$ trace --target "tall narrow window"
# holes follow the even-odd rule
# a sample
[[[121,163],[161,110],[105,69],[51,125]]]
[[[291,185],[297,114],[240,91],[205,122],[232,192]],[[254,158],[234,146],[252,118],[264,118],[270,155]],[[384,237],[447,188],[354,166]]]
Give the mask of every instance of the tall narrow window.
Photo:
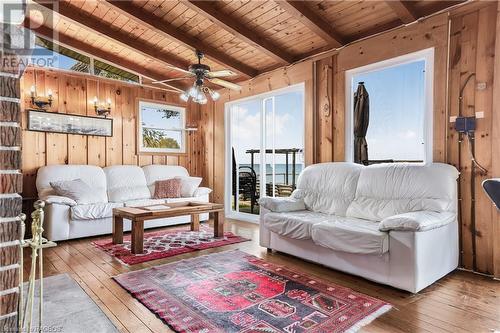
[[[295,187],[298,176],[303,167],[304,127],[304,93],[303,84],[226,104],[226,124],[228,124],[227,147],[226,205],[229,209],[228,214],[244,219],[259,215],[258,197],[266,196],[289,196]]]
[[[347,120],[347,143],[346,156],[347,160],[365,164],[400,162],[432,162],[432,78],[433,50],[430,49],[353,70],[347,72],[349,116]],[[366,91],[361,103],[369,103],[362,111],[356,93],[362,84]],[[369,123],[366,131],[359,131],[361,117],[363,124]],[[363,141],[364,147],[359,147]],[[360,149],[362,153],[355,154]],[[360,136],[364,136],[364,142]]]

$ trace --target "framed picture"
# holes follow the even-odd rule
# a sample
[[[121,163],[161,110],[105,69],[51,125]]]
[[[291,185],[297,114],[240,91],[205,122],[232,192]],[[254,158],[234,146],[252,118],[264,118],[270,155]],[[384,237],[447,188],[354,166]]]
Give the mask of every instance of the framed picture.
[[[137,145],[138,147],[138,153],[161,154],[182,154],[186,153],[186,133],[185,129],[186,123],[186,111],[184,107],[163,103],[157,101],[141,100],[139,98],[137,107],[138,131]]]
[[[100,136],[104,136],[109,137],[113,136],[113,120],[109,118],[105,118],[58,113],[43,111],[42,110],[28,109],[28,130],[35,131],[49,132],[69,134]]]

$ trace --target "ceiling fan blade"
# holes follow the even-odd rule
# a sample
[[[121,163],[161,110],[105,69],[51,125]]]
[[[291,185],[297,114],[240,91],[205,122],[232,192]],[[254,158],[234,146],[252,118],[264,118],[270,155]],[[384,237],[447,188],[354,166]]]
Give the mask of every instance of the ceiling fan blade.
[[[164,80],[156,81],[151,82],[155,84],[161,83],[164,83],[173,81],[189,79],[192,79],[192,77],[184,77],[182,78],[173,78]]]
[[[240,85],[223,80],[217,78],[209,79],[209,81],[213,83],[229,89],[234,90],[240,91],[242,88]]]
[[[233,76],[237,74],[235,73],[230,70],[221,70],[219,71],[209,72],[207,75],[208,78],[213,78],[222,77]]]
[[[181,93],[185,92],[179,88],[173,86],[166,83],[160,82],[159,83],[159,84],[163,85],[175,91],[176,92]]]
[[[193,75],[191,74],[194,74],[189,71],[178,67],[172,66],[167,65],[166,67],[167,67],[174,70],[182,72],[186,74]]]

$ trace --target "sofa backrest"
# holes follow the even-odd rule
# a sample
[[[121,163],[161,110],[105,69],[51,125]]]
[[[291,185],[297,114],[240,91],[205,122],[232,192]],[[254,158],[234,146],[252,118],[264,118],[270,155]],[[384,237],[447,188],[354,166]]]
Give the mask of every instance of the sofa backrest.
[[[181,166],[165,165],[149,165],[142,167],[145,176],[146,182],[152,196],[154,194],[155,186],[155,182],[158,180],[163,180],[173,178],[178,176],[185,177],[189,176],[187,169]]]
[[[360,164],[338,162],[336,163],[324,163],[311,165],[305,168],[300,175],[297,182],[297,189],[294,193],[294,196],[299,196],[303,198],[307,209],[312,211],[345,216],[348,207],[354,198],[357,184],[360,173],[363,168]]]
[[[453,166],[440,163],[427,164],[429,165],[405,164],[385,164],[363,167],[360,174],[354,199],[347,210],[346,216],[377,221],[390,216],[414,211],[425,210],[441,212],[446,211],[456,212],[457,206],[457,192],[456,192],[458,172]]]
[[[96,195],[100,198],[100,202],[106,203],[108,200],[106,189],[107,189],[106,177],[102,168],[90,165],[51,165],[40,167],[38,170],[36,181],[36,185],[39,197],[42,199],[49,195],[56,195],[49,182],[80,179],[95,190]]]
[[[148,188],[144,173],[141,167],[133,165],[118,165],[114,166],[110,166],[103,169],[106,176],[108,197],[110,202],[122,202],[132,200],[146,199],[151,198],[151,194]]]

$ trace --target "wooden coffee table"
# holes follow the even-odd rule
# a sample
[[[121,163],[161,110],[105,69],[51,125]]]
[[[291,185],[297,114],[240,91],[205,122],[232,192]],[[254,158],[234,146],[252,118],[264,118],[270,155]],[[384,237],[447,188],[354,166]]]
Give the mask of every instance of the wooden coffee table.
[[[201,202],[183,202],[181,203],[173,203],[163,204],[165,209],[156,210],[151,210],[152,207],[162,208],[157,205],[141,207],[122,207],[113,209],[113,235],[112,240],[113,244],[119,244],[123,243],[123,218],[131,220],[131,252],[134,254],[143,254],[144,226],[144,221],[163,218],[191,215],[191,231],[199,231],[199,226],[200,222],[199,215],[206,213],[214,213],[214,237],[223,237],[224,232],[223,228],[224,222],[224,206],[221,204]]]

